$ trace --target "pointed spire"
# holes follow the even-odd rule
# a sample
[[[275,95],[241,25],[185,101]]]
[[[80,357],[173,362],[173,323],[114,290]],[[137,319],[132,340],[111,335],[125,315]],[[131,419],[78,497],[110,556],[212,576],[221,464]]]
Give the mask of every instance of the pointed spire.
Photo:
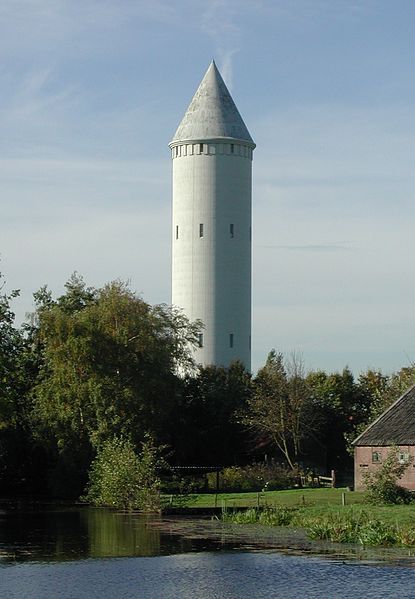
[[[189,106],[170,144],[174,144],[180,141],[228,138],[247,142],[256,147],[218,70],[214,61],[212,61]]]

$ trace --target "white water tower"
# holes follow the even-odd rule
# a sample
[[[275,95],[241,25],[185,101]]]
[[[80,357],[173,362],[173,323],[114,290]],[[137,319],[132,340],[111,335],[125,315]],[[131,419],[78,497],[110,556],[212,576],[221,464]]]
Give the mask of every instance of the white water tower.
[[[173,162],[172,261],[172,304],[181,308],[190,320],[201,319],[205,326],[195,356],[196,361],[204,365],[228,365],[238,358],[249,371],[251,364],[251,241],[252,237],[251,218],[252,159],[254,143],[214,62],[212,62],[197,90],[170,144]]]

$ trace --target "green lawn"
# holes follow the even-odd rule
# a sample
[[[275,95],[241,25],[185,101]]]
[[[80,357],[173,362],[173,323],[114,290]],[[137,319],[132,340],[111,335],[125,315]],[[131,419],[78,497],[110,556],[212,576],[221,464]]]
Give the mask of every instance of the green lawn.
[[[195,507],[199,508],[224,507],[231,509],[234,507],[250,507],[259,505],[300,507],[301,506],[313,506],[342,505],[342,494],[344,493],[345,500],[347,505],[362,503],[364,499],[364,493],[348,491],[344,489],[320,488],[301,489],[277,491],[241,493],[231,493],[209,494],[198,494],[187,496],[185,502],[186,508],[190,508]],[[173,496],[173,506],[178,504],[175,496]]]
[[[317,488],[266,492],[260,493],[233,493],[189,495],[181,497],[171,496],[172,506],[181,505],[191,512],[192,508],[209,508],[216,507],[225,509],[223,516],[224,520],[236,524],[256,524],[268,526],[289,526],[305,528],[310,538],[326,540],[343,543],[356,543],[366,546],[382,546],[415,547],[415,503],[407,505],[373,505],[365,504],[365,493],[349,491],[345,489]],[[289,509],[233,511],[233,508],[277,507]]]

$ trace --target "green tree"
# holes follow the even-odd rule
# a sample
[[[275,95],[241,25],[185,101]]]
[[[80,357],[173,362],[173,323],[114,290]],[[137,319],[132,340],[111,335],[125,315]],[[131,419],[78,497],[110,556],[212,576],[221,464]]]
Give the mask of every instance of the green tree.
[[[5,287],[4,280],[0,272],[0,451],[0,478],[3,494],[10,493],[14,494],[23,492],[23,487],[36,480],[33,467],[33,448],[29,416],[30,410],[30,403],[29,392],[38,371],[38,362],[31,346],[32,339],[25,327],[16,328],[15,323],[15,315],[11,306],[14,299],[18,297],[19,293],[16,289],[8,294],[3,292]]]
[[[174,460],[181,465],[222,465],[235,464],[243,460],[247,449],[245,429],[238,421],[236,414],[243,409],[251,393],[251,376],[240,362],[234,361],[228,368],[216,366],[201,367],[197,373],[184,378],[175,415],[175,424],[172,428],[172,435],[170,443],[175,452]]]
[[[21,332],[14,325],[15,315],[11,308],[11,302],[19,295],[19,291],[15,290],[9,294],[3,293],[0,296],[0,430],[8,427],[16,422],[17,410],[17,404],[19,399],[24,377],[21,358],[23,350],[24,342]],[[3,291],[5,284],[3,277],[0,272],[0,291]]]
[[[326,452],[327,468],[342,472],[352,469],[352,459],[348,451],[348,442],[354,438],[358,426],[367,419],[370,408],[371,399],[355,381],[352,372],[347,367],[340,373],[334,373],[328,374],[322,371],[312,372],[307,375],[307,382],[312,392],[314,411],[319,423],[318,437]]]
[[[277,447],[284,457],[291,469],[295,470],[301,451],[301,445],[303,440],[312,434],[314,426],[314,420],[310,398],[310,392],[305,380],[302,361],[298,356],[294,355],[284,363],[283,355],[272,350],[269,354],[265,365],[258,373],[254,383],[253,394],[247,403],[247,407],[242,417],[242,421],[260,437],[264,438]]]
[[[188,346],[196,342],[199,324],[191,325],[180,312],[166,306],[151,306],[138,297],[122,282],[114,282],[98,290],[87,289],[78,276],[67,284],[67,293],[56,301],[51,301],[45,293],[35,318],[44,361],[38,381],[33,390],[33,419],[41,442],[55,452],[58,470],[64,471],[64,479],[70,481],[69,469],[80,478],[74,487],[84,484],[83,478],[94,449],[100,447],[105,440],[115,436],[129,438],[136,446],[144,437],[145,431],[149,431],[163,441],[175,406],[178,381],[177,370],[188,368],[193,364]]]

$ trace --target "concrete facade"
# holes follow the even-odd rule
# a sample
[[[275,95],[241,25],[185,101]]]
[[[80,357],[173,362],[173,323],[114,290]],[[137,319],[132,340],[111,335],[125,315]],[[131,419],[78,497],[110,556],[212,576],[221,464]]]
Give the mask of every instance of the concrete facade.
[[[190,320],[200,319],[205,327],[195,354],[196,361],[204,365],[229,365],[233,360],[240,359],[248,370],[251,364],[251,252],[252,224],[251,220],[252,154],[255,146],[214,63],[212,63],[200,85],[170,145],[172,153],[173,169],[172,254],[172,303],[181,308]]]

